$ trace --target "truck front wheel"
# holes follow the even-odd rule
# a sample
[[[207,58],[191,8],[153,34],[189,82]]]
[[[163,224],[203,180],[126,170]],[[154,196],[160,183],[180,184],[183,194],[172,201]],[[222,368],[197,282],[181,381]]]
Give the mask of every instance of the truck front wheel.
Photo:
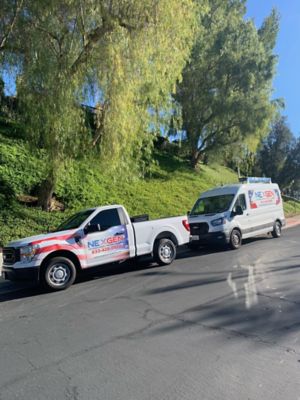
[[[75,280],[76,276],[76,267],[70,259],[63,257],[55,257],[50,259],[44,267],[41,272],[41,281],[44,286],[48,289],[55,291],[67,289],[68,287],[72,285]]]
[[[160,265],[168,265],[172,263],[176,257],[176,247],[174,243],[171,239],[163,238],[164,239],[159,239],[155,242],[153,254],[154,256],[154,260]]]

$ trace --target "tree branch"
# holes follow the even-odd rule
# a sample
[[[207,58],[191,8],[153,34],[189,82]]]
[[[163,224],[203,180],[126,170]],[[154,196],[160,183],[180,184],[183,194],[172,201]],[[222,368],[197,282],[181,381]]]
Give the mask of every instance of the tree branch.
[[[3,36],[1,40],[0,41],[0,52],[5,46],[5,44],[14,27],[19,13],[23,5],[23,0],[20,0],[19,4],[17,0],[16,5],[16,6],[14,14],[7,32]]]
[[[131,32],[138,29],[138,26],[134,26],[130,24],[125,21],[120,17],[116,15],[107,15],[102,18],[102,26],[98,26],[89,33],[83,32],[83,37],[85,38],[85,42],[82,50],[76,59],[73,63],[70,69],[72,75],[76,73],[80,65],[85,62],[88,56],[93,48],[106,34],[110,33],[114,30],[115,26],[115,21],[121,27],[125,29],[129,32]]]

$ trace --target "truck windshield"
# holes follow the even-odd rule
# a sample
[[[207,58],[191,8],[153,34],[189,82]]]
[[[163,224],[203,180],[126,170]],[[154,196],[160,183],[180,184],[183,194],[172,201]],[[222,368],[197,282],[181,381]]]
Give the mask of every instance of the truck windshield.
[[[57,232],[66,230],[75,229],[79,227],[95,210],[94,209],[90,209],[88,210],[82,211],[77,213],[72,216],[67,220],[60,225],[54,230]]]
[[[228,210],[234,198],[234,194],[229,194],[225,195],[215,196],[203,198],[199,198],[195,204],[191,212],[191,215],[196,215],[213,214],[220,213],[224,212]]]

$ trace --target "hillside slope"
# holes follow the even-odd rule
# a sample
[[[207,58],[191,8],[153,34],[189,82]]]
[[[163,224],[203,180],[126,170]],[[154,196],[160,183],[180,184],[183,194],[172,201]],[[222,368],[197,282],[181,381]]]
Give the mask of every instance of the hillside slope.
[[[55,228],[62,221],[75,211],[85,208],[109,204],[123,204],[128,210],[131,215],[148,213],[151,218],[186,214],[190,209],[201,192],[218,185],[237,182],[237,175],[232,171],[222,166],[216,165],[202,165],[199,172],[193,171],[185,160],[165,152],[160,152],[155,155],[157,164],[153,168],[150,177],[143,179],[125,179],[127,177],[107,175],[98,165],[97,160],[86,160],[70,164],[60,178],[57,186],[56,195],[66,206],[66,211],[46,213],[35,207],[27,207],[12,199],[6,200],[2,198],[0,213],[0,246],[4,245],[11,240],[44,232]],[[30,193],[31,189],[41,177],[43,161],[42,156],[37,160],[24,145],[9,139],[0,140],[1,149],[0,160],[0,178],[10,185],[10,189],[17,195]],[[300,213],[300,204],[287,202],[285,206],[288,215]]]

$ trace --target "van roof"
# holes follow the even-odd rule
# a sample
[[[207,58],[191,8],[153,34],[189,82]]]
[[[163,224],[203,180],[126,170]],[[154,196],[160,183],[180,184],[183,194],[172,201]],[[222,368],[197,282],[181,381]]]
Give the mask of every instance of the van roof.
[[[278,188],[278,184],[266,183],[256,183],[258,184],[252,183],[246,183],[244,184],[240,183],[236,183],[238,184],[233,184],[225,185],[213,188],[207,191],[200,194],[200,197],[206,197],[220,195],[232,194],[236,194],[241,188],[245,188],[247,190],[252,188],[257,189],[264,189],[269,188],[271,189]]]

